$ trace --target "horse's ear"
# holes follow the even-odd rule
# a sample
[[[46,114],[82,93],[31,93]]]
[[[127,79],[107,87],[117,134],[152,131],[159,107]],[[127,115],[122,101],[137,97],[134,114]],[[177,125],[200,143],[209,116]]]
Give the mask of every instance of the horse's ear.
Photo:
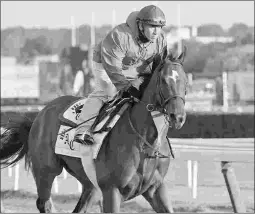
[[[182,63],[183,63],[186,55],[186,51],[187,49],[185,45],[183,48],[183,49],[182,53],[179,55],[177,59]]]
[[[174,61],[176,57],[175,57],[173,52],[171,51],[170,51],[168,56],[167,57],[170,61]]]
[[[166,59],[168,53],[167,51],[167,47],[164,47],[161,53],[156,55],[153,60],[152,70],[154,71],[159,64]]]
[[[152,67],[152,71],[154,71],[160,63],[161,61],[161,56],[158,54],[154,57]]]
[[[168,54],[168,51],[167,46],[165,46],[162,52],[163,52],[161,59],[164,60],[165,60]]]

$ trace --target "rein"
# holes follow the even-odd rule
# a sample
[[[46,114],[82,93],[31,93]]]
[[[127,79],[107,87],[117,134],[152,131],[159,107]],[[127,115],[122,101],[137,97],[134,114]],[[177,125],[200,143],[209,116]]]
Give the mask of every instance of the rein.
[[[160,146],[155,147],[150,144],[135,128],[131,120],[131,108],[129,108],[128,111],[128,120],[131,127],[134,133],[139,137],[141,141],[151,149],[153,154],[151,156],[146,153],[144,152],[142,144],[141,148],[141,152],[145,153],[145,160],[147,158],[153,159],[154,157],[155,161],[152,171],[148,180],[148,181],[142,189],[142,185],[144,177],[145,176],[143,176],[139,186],[140,186],[138,193],[135,195],[139,195],[143,193],[150,185],[156,170],[158,164],[159,158],[170,158],[171,156],[175,159],[171,145],[170,140],[166,137],[170,151],[171,152],[167,155],[162,154],[159,150]],[[169,117],[168,119],[167,111],[165,107],[170,100],[178,97],[183,100],[183,101],[185,105],[185,99],[181,96],[177,94],[170,96],[166,99],[165,98],[162,91],[161,87],[162,81],[160,77],[158,74],[157,79],[156,86],[159,92],[159,95],[161,99],[161,102],[159,108],[154,104],[150,103],[146,103],[134,97],[134,101],[138,103],[139,102],[145,105],[147,110],[147,111],[151,112],[157,110],[161,112],[165,117],[168,122],[169,126],[171,126],[171,123]],[[161,69],[164,64],[162,63],[158,66],[158,70]],[[175,62],[172,64],[181,65],[180,63],[175,63]]]
[[[169,101],[173,99],[180,98],[183,102],[185,105],[185,100],[182,95],[176,94],[172,95],[167,98],[164,97],[162,90],[160,86],[162,85],[162,81],[160,77],[160,75],[157,76],[156,88],[158,89],[160,98],[161,98],[161,102],[160,102],[159,106],[155,106],[157,105],[151,103],[147,103],[143,101],[136,99],[136,102],[140,102],[144,104],[146,107],[147,111],[151,112],[156,110],[163,113],[167,121],[168,121],[169,127],[172,127],[172,125],[169,118],[168,117],[166,108],[165,108]],[[164,62],[162,62],[158,67],[156,71],[153,72],[159,72],[159,70],[163,68]],[[170,62],[175,65],[182,66],[182,64],[178,62]]]
[[[134,133],[139,136],[139,137],[142,141],[145,144],[151,149],[153,150],[151,151],[155,151],[154,154],[154,156],[146,156],[146,158],[170,158],[172,156],[174,159],[174,156],[170,142],[170,140],[166,137],[169,147],[170,151],[170,154],[169,155],[165,155],[160,152],[158,148],[156,151],[155,147],[154,147],[139,133],[135,128],[131,120],[130,113],[130,109],[129,107],[128,116],[129,123]]]
[[[141,151],[145,153],[145,159],[148,158],[152,159],[153,157],[155,160],[155,162],[152,171],[148,180],[148,181],[142,189],[142,185],[144,177],[145,176],[143,176],[139,186],[140,186],[138,193],[135,195],[141,195],[150,185],[156,170],[158,164],[159,158],[170,158],[171,156],[175,159],[170,142],[166,135],[166,137],[169,147],[170,151],[170,153],[169,155],[165,155],[163,154],[159,151],[159,147],[156,149],[136,130],[131,120],[131,118],[130,114],[131,108],[129,108],[128,111],[128,117],[129,123],[133,131],[142,141],[145,144],[153,151],[154,151],[154,155],[150,156],[147,154],[141,149]]]
[[[151,112],[156,110],[162,113],[163,114],[170,125],[171,127],[170,120],[166,117],[168,117],[166,108],[165,107],[170,100],[178,97],[183,100],[183,101],[185,105],[185,100],[181,95],[177,94],[172,95],[165,99],[165,98],[162,91],[161,84],[162,86],[162,81],[159,74],[158,74],[157,78],[156,87],[158,90],[161,101],[158,108],[155,104],[145,102],[133,97],[134,101],[138,103],[139,102],[145,105],[147,110],[147,111]],[[166,137],[169,147],[170,151],[170,155],[165,155],[160,152],[159,149],[160,148],[156,149],[136,130],[131,120],[130,112],[130,108],[129,107],[128,113],[128,117],[129,123],[134,133],[139,136],[139,137],[144,144],[154,151],[154,156],[148,156],[145,158],[169,158],[172,156],[174,159],[174,156],[171,145],[170,140]],[[165,62],[161,62],[161,63],[154,72],[158,72],[160,75],[160,70],[161,70]],[[182,66],[182,64],[178,62],[170,62],[175,65]]]

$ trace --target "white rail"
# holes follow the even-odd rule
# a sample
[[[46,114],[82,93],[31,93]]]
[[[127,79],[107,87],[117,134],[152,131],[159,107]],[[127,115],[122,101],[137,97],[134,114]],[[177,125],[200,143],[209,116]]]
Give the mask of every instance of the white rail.
[[[170,140],[175,156],[175,160],[182,160],[187,161],[188,171],[188,187],[192,189],[192,194],[193,198],[197,198],[197,187],[198,163],[199,161],[228,162],[241,162],[254,163],[254,138],[226,138],[204,139],[200,138],[188,139],[175,138]],[[14,190],[18,190],[19,186],[18,184],[19,176],[19,163],[15,167],[15,173]],[[54,181],[54,187],[55,193],[58,193],[58,178],[56,177]],[[78,188],[78,192],[82,192],[82,186],[77,180]],[[63,178],[66,179],[67,177],[67,173],[65,168],[62,173]],[[11,178],[12,175],[12,168],[8,168],[8,173]]]
[[[199,161],[212,161],[219,162],[223,161],[236,162],[247,162],[254,163],[254,138],[221,138],[205,139],[201,138],[185,139],[173,138],[175,139],[170,139],[171,144],[175,154],[175,158],[177,159]]]
[[[199,138],[187,139],[175,138],[170,140],[175,156],[176,160],[183,160],[187,161],[188,173],[188,187],[192,189],[192,195],[194,199],[197,197],[197,189],[198,181],[197,183],[198,173],[198,161],[206,162],[204,161],[223,162],[241,162],[254,163],[254,138],[219,138],[207,139]]]

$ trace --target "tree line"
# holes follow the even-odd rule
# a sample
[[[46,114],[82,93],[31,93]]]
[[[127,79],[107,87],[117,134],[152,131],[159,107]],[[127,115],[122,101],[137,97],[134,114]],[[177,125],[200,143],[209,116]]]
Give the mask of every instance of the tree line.
[[[236,63],[236,67],[233,66],[233,62],[235,61],[241,62],[241,69],[249,69],[254,68],[254,52],[252,47],[254,47],[254,28],[241,23],[234,23],[229,29],[225,30],[218,24],[208,24],[202,25],[197,28],[197,36],[230,36],[234,38],[233,43],[216,43],[204,44],[197,42],[194,38],[183,42],[187,46],[188,52],[184,66],[186,72],[192,73],[213,72],[225,69],[232,70],[237,69],[240,63]],[[11,56],[16,57],[18,62],[26,63],[35,56],[42,55],[58,54],[59,56],[63,55],[63,51],[67,48],[71,46],[71,29],[64,28],[60,29],[34,28],[28,29],[21,27],[2,29],[1,32],[1,56]],[[83,44],[90,45],[90,25],[82,25],[77,30],[77,44]],[[104,25],[95,29],[96,44],[101,41],[104,37],[111,29],[111,25]],[[168,26],[163,29],[167,33],[176,26]],[[191,29],[191,26],[184,26],[187,27]],[[249,47],[247,48],[240,48],[242,47]]]

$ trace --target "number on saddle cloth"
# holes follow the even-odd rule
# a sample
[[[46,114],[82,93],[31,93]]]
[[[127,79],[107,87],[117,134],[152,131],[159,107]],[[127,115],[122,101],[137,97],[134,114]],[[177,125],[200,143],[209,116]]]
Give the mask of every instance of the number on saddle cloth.
[[[130,101],[130,99],[128,98],[122,98],[122,93],[117,93],[115,97],[107,102],[103,104],[103,105],[99,111],[99,113],[94,123],[92,124],[91,129],[94,134],[99,133],[106,131],[109,131],[108,125],[116,114],[118,113],[124,104]],[[108,119],[100,130],[96,131],[93,131],[98,124],[108,116],[109,114],[109,118]]]

